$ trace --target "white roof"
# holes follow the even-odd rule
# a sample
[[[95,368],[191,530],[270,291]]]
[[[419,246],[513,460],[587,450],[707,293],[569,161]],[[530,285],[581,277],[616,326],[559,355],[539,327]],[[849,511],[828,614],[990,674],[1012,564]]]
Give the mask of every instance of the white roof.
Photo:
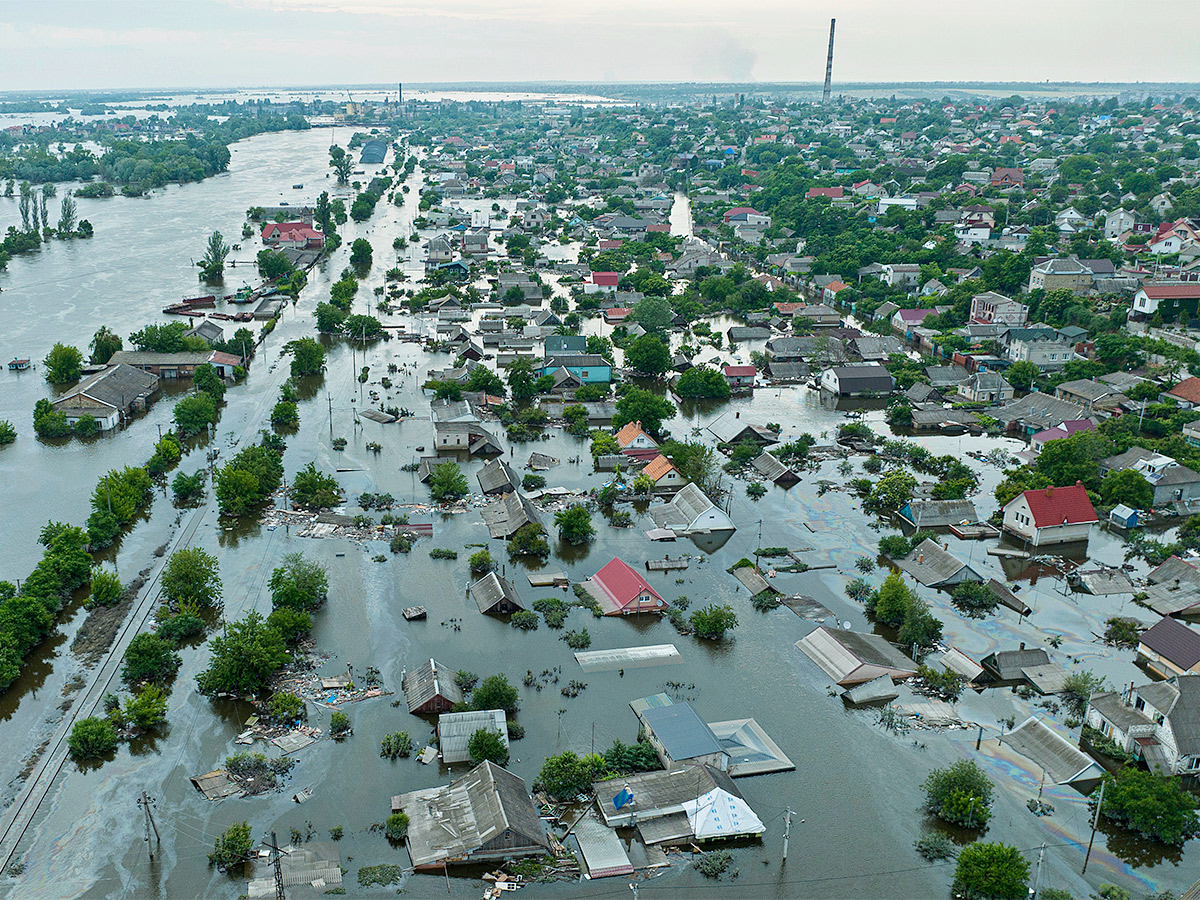
[[[747,803],[720,788],[715,788],[694,801],[684,801],[682,807],[697,839],[703,840],[713,838],[763,834],[764,825]]]

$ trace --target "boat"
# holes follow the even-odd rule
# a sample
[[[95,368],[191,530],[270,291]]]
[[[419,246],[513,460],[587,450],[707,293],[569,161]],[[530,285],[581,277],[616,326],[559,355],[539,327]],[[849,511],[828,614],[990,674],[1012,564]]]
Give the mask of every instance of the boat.
[[[206,295],[204,296],[184,299],[181,304],[191,307],[210,307],[215,306],[216,300],[215,295]]]
[[[24,371],[30,368],[30,359],[23,359],[15,358],[8,363],[8,369],[14,371]]]
[[[192,317],[204,318],[205,314],[184,303],[179,303],[163,308],[162,312],[165,314],[180,315]]]
[[[293,190],[294,189],[301,189],[305,186],[301,183],[297,183],[292,185]]]

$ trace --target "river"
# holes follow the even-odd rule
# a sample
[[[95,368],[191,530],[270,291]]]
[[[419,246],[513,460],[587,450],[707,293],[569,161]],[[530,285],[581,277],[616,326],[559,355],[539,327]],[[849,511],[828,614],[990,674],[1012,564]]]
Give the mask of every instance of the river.
[[[361,351],[331,340],[327,372],[301,403],[302,431],[287,442],[287,477],[309,462],[337,475],[350,500],[365,490],[390,492],[436,532],[403,557],[338,539],[310,540],[252,525],[225,530],[210,510],[193,543],[219,556],[228,620],[271,608],[266,580],[285,552],[302,551],[330,567],[330,602],[316,617],[315,643],[331,655],[324,673],[378,666],[388,689],[398,691],[402,672],[429,658],[485,676],[500,671],[519,686],[526,672],[561,667],[560,681],[587,681],[580,697],[520,686],[523,740],[513,743],[511,770],[532,783],[545,755],[633,741],[637,726],[628,701],[665,689],[692,701],[708,722],[753,716],[798,766],[796,772],[742,779],[737,784],[767,826],[765,839],[735,852],[738,879],[714,884],[680,861],[641,889],[661,897],[945,897],[954,867],[924,865],[911,846],[926,823],[919,784],[931,767],[974,755],[974,730],[895,735],[879,727],[874,711],[846,711],[820,671],[793,646],[813,625],[786,608],[759,614],[726,569],[758,546],[810,546],[827,553],[838,569],[777,576],[781,590],[811,595],[857,630],[871,630],[860,608],[841,592],[859,556],[873,557],[879,534],[849,493],[817,490],[818,481],[845,482],[832,460],[789,490],[773,488],[757,503],[733,480],[730,512],[739,529],[720,547],[648,544],[649,516],[635,510],[635,527],[616,530],[597,516],[597,540],[581,548],[556,542],[547,566],[580,581],[617,555],[635,566],[666,551],[694,557],[688,571],[647,576],[662,595],[733,605],[741,622],[730,640],[716,644],[681,636],[664,620],[596,620],[576,609],[566,627],[589,629],[593,649],[674,642],[685,665],[582,674],[558,631],[521,632],[480,613],[466,596],[468,544],[486,544],[504,561],[503,542],[489,540],[477,510],[447,515],[427,510],[428,489],[401,468],[433,443],[423,376],[451,359],[392,341]],[[66,766],[23,843],[24,874],[0,883],[12,898],[237,896],[245,885],[209,868],[204,855],[226,826],[248,819],[257,838],[311,826],[321,840],[334,825],[346,828],[340,847],[350,895],[368,896],[353,881],[359,866],[408,860],[370,827],[386,817],[391,795],[444,782],[461,771],[379,758],[380,738],[406,729],[420,747],[429,724],[380,699],[350,706],[355,735],[343,743],[323,741],[301,751],[288,787],[279,793],[209,804],[187,779],[220,766],[249,712],[242,704],[214,704],[193,691],[209,653],[187,648],[171,699],[167,734],[119,752],[101,767]],[[278,200],[309,201],[326,185],[327,132],[262,135],[236,145],[229,173],[200,183],[163,189],[142,200],[79,201],[97,231],[92,242],[51,243],[40,254],[15,259],[0,280],[0,351],[40,359],[55,340],[84,346],[100,323],[128,335],[173,300],[198,292],[193,260],[213,228],[236,237],[245,208]],[[52,447],[33,438],[29,411],[48,388],[38,373],[1,374],[0,417],[14,420],[22,435],[1,453],[0,573],[22,578],[40,556],[35,533],[47,518],[82,522],[91,488],[106,469],[146,459],[172,404],[165,400],[120,434]],[[1024,807],[1039,779],[1020,758],[996,747],[993,728],[1004,715],[1027,715],[1028,706],[1006,691],[963,699],[963,716],[990,726],[981,760],[1000,788],[988,837],[1027,849],[1050,843],[1042,883],[1087,893],[1077,874],[1088,827],[1084,799],[1067,788],[1045,788],[1056,815],[1038,820]],[[310,275],[310,284],[265,344],[244,386],[231,388],[214,445],[224,453],[268,411],[287,368],[277,357],[284,341],[312,332],[312,312],[347,262],[349,243],[364,235],[375,247],[375,263],[356,300],[356,312],[383,282],[394,237],[411,235],[416,189],[400,210],[381,202],[371,221],[343,226],[344,246]],[[0,703],[0,784],[14,779],[28,749],[52,728],[66,683],[80,668],[66,648],[82,614],[74,613],[54,643]],[[807,387],[768,389],[723,405],[691,404],[670,425],[683,437],[725,413],[753,422],[781,422],[785,441],[807,431],[829,440],[845,414]],[[1120,681],[1130,667],[1097,650],[1088,633],[1115,605],[1101,598],[1067,599],[1044,577],[1026,587],[1042,634],[1064,633],[1063,651]],[[1194,859],[1125,848],[1123,860],[1100,834],[1087,880],[1180,891],[1199,874]],[[976,657],[1030,633],[1007,612],[981,623],[959,618],[942,595],[922,591],[945,622],[948,639]],[[588,490],[600,477],[568,459],[589,454],[585,442],[553,430],[548,441],[504,446],[518,470],[533,449],[562,460],[545,474],[549,484]],[[159,497],[150,520],[124,539],[114,560],[130,579],[173,534],[173,510]],[[478,897],[479,881],[414,875],[405,886],[412,896]],[[418,414],[396,426],[354,421],[369,390]],[[526,887],[529,897],[624,895],[620,880]],[[155,796],[162,851],[149,863],[136,797],[143,789]],[[917,441],[939,454],[1020,445],[1009,439],[922,437]],[[979,543],[951,546],[987,574],[1005,574]],[[525,601],[562,593],[528,587],[523,563],[505,565]],[[979,513],[989,515],[999,470],[984,465]],[[795,809],[788,863],[781,865],[783,815]],[[387,323],[429,331],[433,320],[396,314]],[[429,608],[427,621],[406,623],[400,610],[417,602]],[[1119,555],[1118,545],[1096,531],[1093,556]],[[881,404],[868,402],[864,421],[886,434]],[[197,445],[180,467],[191,472],[209,448]],[[458,561],[430,560],[433,547],[458,549]],[[398,366],[390,390],[378,383],[389,362]],[[408,250],[401,265],[419,273],[419,251]],[[308,785],[314,797],[299,807],[289,796]],[[463,461],[472,489],[482,461]],[[312,709],[309,721],[327,728],[328,711]],[[356,382],[362,365],[370,366],[369,385]],[[252,240],[234,258],[252,259]]]

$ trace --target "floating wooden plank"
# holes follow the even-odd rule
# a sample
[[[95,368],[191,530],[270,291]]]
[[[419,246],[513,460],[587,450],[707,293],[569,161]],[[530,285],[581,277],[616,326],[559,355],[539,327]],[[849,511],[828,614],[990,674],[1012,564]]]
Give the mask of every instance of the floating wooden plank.
[[[425,619],[427,614],[425,606],[406,607],[403,611],[403,615],[405,619],[410,621],[415,620],[420,620]]]
[[[271,743],[277,747],[283,754],[290,754],[298,751],[306,747],[315,742],[315,738],[302,732],[291,732],[272,739]]]
[[[673,644],[654,645],[593,651],[576,652],[574,656],[584,671],[610,671],[625,668],[637,668],[661,665],[678,664],[683,662],[681,655]]]
[[[667,556],[662,559],[647,560],[645,564],[647,571],[664,571],[685,570],[690,566],[687,557],[683,557],[672,559]]]
[[[534,572],[530,571],[527,575],[530,585],[536,587],[553,587],[566,586],[570,581],[563,571],[548,572],[542,571]]]

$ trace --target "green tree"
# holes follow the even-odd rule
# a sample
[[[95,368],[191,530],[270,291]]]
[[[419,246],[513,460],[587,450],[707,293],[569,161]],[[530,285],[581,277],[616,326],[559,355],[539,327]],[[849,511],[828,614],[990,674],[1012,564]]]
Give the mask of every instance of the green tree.
[[[195,368],[193,375],[193,386],[197,391],[209,395],[215,401],[220,402],[224,397],[226,390],[226,384],[216,368],[210,363],[203,363]]]
[[[672,315],[669,303],[664,297],[646,296],[635,304],[629,318],[640,325],[649,333],[660,334],[666,331],[670,326]]]
[[[1024,391],[1031,391],[1033,383],[1040,377],[1040,371],[1034,363],[1024,360],[1017,360],[1004,373],[1005,377],[1014,388]]]
[[[977,618],[984,618],[996,610],[999,600],[996,594],[988,587],[981,582],[965,581],[955,586],[951,593],[953,606],[968,617]]]
[[[1036,469],[1052,484],[1058,486],[1070,486],[1080,481],[1091,491],[1100,487],[1099,461],[1111,454],[1112,447],[1107,438],[1094,431],[1080,431],[1066,438],[1048,442],[1043,447],[1036,461]]]
[[[550,555],[550,549],[545,537],[546,533],[544,528],[540,523],[530,522],[519,528],[509,541],[506,547],[509,556],[532,556],[544,559]]]
[[[502,674],[496,674],[484,679],[471,693],[471,705],[478,710],[502,709],[507,713],[513,713],[517,711],[519,702],[517,689],[510,684],[506,676]]]
[[[582,544],[588,542],[596,534],[591,522],[591,514],[585,505],[575,504],[556,513],[554,522],[558,526],[560,539],[572,544]]]
[[[114,353],[123,349],[122,339],[106,326],[102,326],[95,333],[89,345],[91,349],[90,362],[98,364],[107,363]]]
[[[973,843],[965,847],[959,852],[954,880],[955,895],[980,900],[1024,900],[1028,891],[1029,863],[1016,848],[1000,843]]]
[[[314,208],[314,223],[324,235],[331,235],[335,233],[332,218],[332,213],[329,194],[327,191],[323,191],[317,198]]]
[[[557,799],[566,800],[573,798],[581,793],[590,792],[593,783],[602,779],[608,774],[607,765],[603,756],[593,753],[581,757],[572,751],[567,751],[557,756],[552,756],[545,759],[535,782],[535,789],[541,789]]]
[[[1124,767],[1115,774],[1105,776],[1106,785],[1100,815],[1145,838],[1167,844],[1181,846],[1189,839],[1200,836],[1200,820],[1197,816],[1197,799],[1183,787],[1178,778],[1161,777],[1143,769]],[[1093,794],[1093,803],[1099,798]]]
[[[971,828],[984,827],[991,816],[993,785],[981,767],[972,760],[961,760],[947,767],[932,770],[922,785],[926,798],[925,806],[929,812],[951,823]]]
[[[450,461],[437,464],[431,473],[430,484],[431,496],[437,502],[452,502],[462,498],[468,493],[469,487],[466,479],[457,463]]]
[[[386,821],[385,826],[385,836],[391,841],[399,842],[403,840],[407,834],[409,823],[409,818],[407,814],[401,811],[390,814]]]
[[[43,361],[46,381],[51,384],[58,385],[70,384],[79,380],[82,373],[83,355],[77,348],[59,343],[55,343],[50,351]]]
[[[731,392],[730,386],[722,373],[713,368],[706,365],[700,365],[691,368],[681,374],[676,385],[676,393],[682,398],[697,398],[728,399]]]
[[[69,753],[72,759],[79,762],[100,758],[115,750],[118,742],[116,732],[112,724],[106,719],[91,717],[76,721],[67,740]]]
[[[698,637],[711,640],[721,640],[727,631],[737,627],[738,623],[737,616],[729,605],[710,604],[691,613],[689,620],[692,627]]]
[[[244,619],[227,624],[225,635],[214,637],[211,643],[211,658],[208,668],[197,677],[199,691],[206,695],[225,693],[237,696],[252,696],[262,692],[271,677],[289,658],[284,638],[276,628],[265,621],[259,613],[251,611]]]
[[[524,358],[518,358],[509,365],[507,371],[507,380],[512,399],[521,403],[527,402],[537,395],[536,380],[533,367],[530,361]]]
[[[902,624],[915,598],[913,593],[904,582],[899,571],[892,571],[881,586],[874,598],[868,602],[868,609],[876,621],[896,627]]]
[[[207,478],[206,474],[203,470],[199,470],[191,475],[181,472],[177,473],[171,484],[174,499],[176,503],[186,503],[191,499],[203,495]]]
[[[500,377],[485,366],[480,365],[471,369],[465,384],[467,390],[475,392],[481,392],[498,397],[504,397],[508,390]]]
[[[0,420],[0,447],[6,446],[15,442],[17,436],[17,432],[11,421],[5,420]]]
[[[1125,469],[1110,472],[1102,479],[1100,487],[1101,497],[1106,505],[1124,504],[1135,509],[1148,510],[1153,506],[1153,487],[1140,472],[1132,469]]]
[[[338,184],[347,184],[354,165],[352,157],[347,153],[345,149],[336,144],[329,147],[329,164],[335,171]]]
[[[910,647],[915,644],[920,648],[926,649],[934,647],[941,640],[943,632],[943,622],[932,614],[928,604],[922,598],[914,597],[907,610],[903,622],[898,631],[897,640],[903,647]]]
[[[170,558],[161,575],[161,594],[171,610],[195,614],[200,611],[220,607],[223,589],[217,559],[200,548],[186,548],[176,551]]]
[[[342,491],[335,477],[317,471],[314,463],[310,462],[294,476],[290,494],[294,502],[307,509],[329,509],[339,505],[342,499]]]
[[[325,360],[325,348],[314,338],[305,337],[292,341],[285,345],[287,350],[292,354],[291,367],[291,376],[300,377],[320,374],[324,370]]]
[[[214,843],[213,851],[208,854],[209,863],[215,866],[221,871],[230,871],[247,860],[254,846],[250,827],[246,821],[232,825],[219,835]]]
[[[477,576],[481,576],[491,571],[495,566],[493,559],[489,551],[485,548],[472,554],[469,559],[469,568],[472,574]]]
[[[661,434],[663,422],[676,417],[677,409],[672,402],[647,390],[639,388],[630,388],[616,401],[616,413],[613,420],[613,428],[618,429],[630,422],[640,422],[642,428],[652,435],[657,436]]]
[[[620,453],[620,445],[613,434],[597,429],[591,433],[590,449],[594,461],[603,455],[614,455]]]
[[[486,760],[500,766],[508,765],[509,758],[509,749],[499,735],[484,727],[475,731],[471,736],[468,743],[468,747],[472,762],[476,765]]]
[[[125,590],[120,578],[116,572],[98,566],[92,569],[89,593],[87,603],[88,607],[97,606],[107,607],[116,605],[124,596]]]
[[[172,679],[181,662],[171,641],[154,633],[144,632],[135,636],[127,647],[121,674],[122,678],[127,684],[134,685],[145,682],[157,684],[166,684]]]
[[[350,264],[356,269],[363,270],[367,269],[371,266],[373,254],[372,246],[369,241],[363,238],[357,238],[351,246]]]
[[[324,333],[341,333],[347,313],[331,303],[318,303],[313,314],[316,319],[318,331]]]
[[[326,601],[328,593],[328,577],[326,568],[318,562],[308,559],[301,553],[288,553],[282,559],[282,565],[274,569],[268,584],[271,591],[273,608],[288,607],[305,611],[311,611],[319,607]]]
[[[290,276],[295,270],[295,266],[287,255],[279,251],[270,248],[266,248],[257,252],[256,261],[258,270],[261,276],[270,281],[280,280]]]
[[[210,236],[207,243],[205,253],[200,261],[201,275],[206,282],[220,282],[223,278],[225,262],[232,248],[223,238],[219,231],[214,231]]]
[[[636,338],[625,347],[625,363],[629,368],[646,375],[661,375],[670,368],[671,358],[669,347],[655,334],[647,333]]]
[[[122,710],[123,718],[139,730],[147,731],[165,722],[168,704],[166,695],[160,687],[148,684],[142,687],[135,696],[128,700]]]
[[[182,436],[187,437],[200,433],[217,421],[216,403],[211,396],[205,393],[197,393],[182,398],[175,405],[172,412],[172,418],[178,431]]]
[[[278,431],[285,433],[295,432],[299,425],[298,405],[294,402],[281,400],[273,407],[270,417],[271,426]]]
[[[1072,672],[1063,682],[1064,687],[1060,697],[1070,715],[1082,721],[1086,716],[1091,696],[1095,693],[1104,691],[1107,686],[1104,678],[1096,675],[1088,670],[1078,670]]]
[[[906,471],[896,470],[885,475],[874,485],[863,505],[864,510],[881,515],[887,515],[898,511],[911,499],[917,484],[916,478]]]

